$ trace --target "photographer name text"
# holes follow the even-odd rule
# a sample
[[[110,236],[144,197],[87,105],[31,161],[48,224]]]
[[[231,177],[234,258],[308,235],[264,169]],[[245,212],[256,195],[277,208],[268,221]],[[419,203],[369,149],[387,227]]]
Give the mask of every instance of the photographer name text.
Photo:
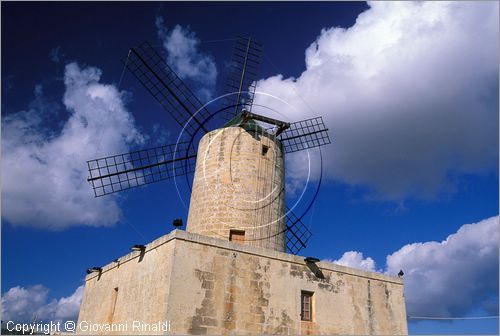
[[[99,323],[91,321],[80,321],[78,324],[73,321],[60,322],[34,323],[16,323],[12,321],[8,321],[6,324],[7,331],[12,332],[16,332],[28,335],[43,333],[46,334],[57,334],[63,332],[82,332],[86,333],[119,332],[127,333],[128,332],[138,332],[142,333],[161,332],[165,333],[170,332],[171,326],[169,321],[146,322],[135,320],[133,321],[125,321],[118,323]]]

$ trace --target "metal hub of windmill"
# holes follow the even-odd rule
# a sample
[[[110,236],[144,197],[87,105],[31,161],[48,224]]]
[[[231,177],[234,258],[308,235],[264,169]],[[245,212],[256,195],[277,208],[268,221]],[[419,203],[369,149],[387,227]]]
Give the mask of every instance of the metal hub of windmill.
[[[214,122],[216,115],[222,122],[222,128],[239,127],[252,132],[259,132],[271,137],[280,148],[281,161],[282,155],[330,144],[329,134],[321,116],[296,122],[286,122],[257,114],[251,112],[254,99],[262,46],[249,37],[240,37],[235,40],[233,55],[224,95],[215,111],[210,111],[168,65],[156,50],[148,42],[130,50],[126,63],[128,69],[172,117],[180,127],[188,140],[167,145],[87,161],[89,173],[88,181],[92,186],[95,198],[148,184],[185,175],[189,184],[189,176],[195,172],[198,141],[200,137],[210,132],[209,122]],[[288,207],[284,217],[284,226],[282,231],[269,233],[256,239],[269,238],[273,235],[286,234],[286,251],[295,254],[305,247],[312,234],[301,220],[305,214],[297,216]],[[279,190],[280,195],[284,195],[284,190]],[[263,125],[270,125],[267,129]]]

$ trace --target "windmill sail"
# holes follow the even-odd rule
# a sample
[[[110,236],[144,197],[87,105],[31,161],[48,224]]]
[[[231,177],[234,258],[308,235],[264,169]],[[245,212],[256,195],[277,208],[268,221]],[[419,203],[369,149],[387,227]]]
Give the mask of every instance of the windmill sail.
[[[192,146],[187,142],[168,145],[111,156],[93,160],[87,161],[89,173],[88,181],[92,186],[95,196],[97,197],[152,183],[193,172],[195,168],[195,159],[196,155]]]
[[[189,136],[193,137],[201,128],[204,132],[208,132],[204,125],[207,120],[211,118],[211,114],[203,105],[189,88],[169,66],[165,63],[163,59],[154,49],[150,44],[144,43],[138,47],[130,49],[130,55],[126,64],[127,67],[132,73],[161,105],[165,110],[171,114],[174,119]]]
[[[324,123],[322,117],[313,118],[291,123],[289,128],[285,130],[277,137],[282,143],[284,153],[289,153],[325,145],[331,143],[328,133],[328,129]]]
[[[141,150],[87,161],[89,173],[88,181],[91,185],[97,197],[195,172],[196,160],[195,138],[199,135],[200,129],[204,133],[209,132],[207,124],[213,116],[179,77],[165,62],[150,44],[145,43],[130,50],[126,66],[141,83],[184,130],[191,139],[187,142]],[[321,117],[290,123],[251,113],[262,46],[250,38],[240,38],[235,42],[233,58],[226,88],[227,97],[222,102],[225,117],[236,125],[244,124],[252,120],[273,125],[271,134],[281,141],[284,154],[329,144],[330,140],[327,129]],[[299,217],[288,209],[285,216],[285,227],[280,229],[278,233],[286,241],[286,249],[289,253],[296,254],[305,247],[312,234]]]
[[[287,208],[286,219],[286,246],[287,252],[294,254],[299,254],[300,250],[306,247],[308,241],[312,235],[311,231],[305,225],[291,210]]]
[[[235,42],[224,93],[229,95],[222,99],[222,107],[226,108],[221,118],[225,121],[232,120],[244,107],[247,111],[251,111],[256,85],[262,51],[262,46],[250,37],[239,37]]]

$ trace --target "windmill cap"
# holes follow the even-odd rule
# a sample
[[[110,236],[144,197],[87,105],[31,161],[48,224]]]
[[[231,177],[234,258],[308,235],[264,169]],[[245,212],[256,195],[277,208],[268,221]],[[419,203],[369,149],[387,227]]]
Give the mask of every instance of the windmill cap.
[[[249,131],[255,132],[259,134],[270,134],[270,132],[256,122],[256,120],[269,124],[274,125],[274,136],[277,136],[286,129],[290,127],[289,123],[279,120],[256,114],[250,112],[244,109],[243,109],[241,113],[226,123],[223,127],[228,127],[237,126]]]

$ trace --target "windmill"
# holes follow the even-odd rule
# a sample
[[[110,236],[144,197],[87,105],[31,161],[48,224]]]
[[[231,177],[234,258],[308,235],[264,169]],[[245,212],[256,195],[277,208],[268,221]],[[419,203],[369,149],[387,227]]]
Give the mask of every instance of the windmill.
[[[296,254],[305,246],[312,234],[299,217],[286,207],[284,195],[284,155],[295,152],[329,144],[328,130],[320,117],[290,123],[260,115],[251,112],[255,93],[255,88],[262,46],[249,37],[236,38],[226,88],[219,107],[216,111],[211,111],[204,105],[150,44],[146,43],[130,49],[126,67],[172,117],[189,139],[181,142],[87,161],[89,173],[88,181],[97,197],[180,176],[194,174],[188,218],[187,231],[237,241]],[[208,124],[215,121],[215,115],[224,121],[221,127],[211,130]]]

